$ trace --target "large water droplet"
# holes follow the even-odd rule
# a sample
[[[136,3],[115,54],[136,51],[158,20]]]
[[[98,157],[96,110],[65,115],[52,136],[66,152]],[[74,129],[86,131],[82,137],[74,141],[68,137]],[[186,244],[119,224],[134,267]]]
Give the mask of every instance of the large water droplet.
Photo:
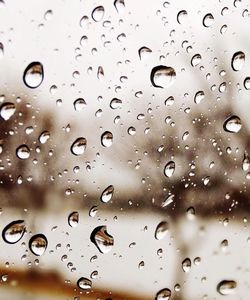
[[[85,138],[81,137],[75,140],[71,146],[71,151],[74,155],[79,156],[77,155],[82,155],[85,151],[87,144],[87,140]]]
[[[237,285],[236,281],[232,280],[224,280],[220,282],[217,286],[217,291],[222,295],[229,295],[234,294],[235,290],[237,286]]]
[[[107,131],[105,131],[101,136],[101,142],[102,146],[106,147],[110,147],[113,143],[113,134],[111,132]]]
[[[13,244],[18,242],[23,236],[25,232],[25,225],[23,220],[18,220],[12,222],[5,227],[2,232],[2,237],[4,241],[10,244]]]
[[[170,161],[165,165],[164,170],[164,172],[165,176],[169,178],[173,176],[175,169],[175,163],[174,161]]]
[[[103,19],[104,13],[105,11],[103,6],[99,6],[95,8],[92,12],[92,19],[96,22],[98,22],[102,20]]]
[[[245,60],[245,54],[241,51],[235,53],[234,54],[231,61],[231,65],[233,70],[236,71],[240,71],[242,68],[244,64]]]
[[[214,18],[212,14],[210,13],[209,13],[205,15],[203,19],[203,24],[206,28],[207,27],[213,26],[212,25],[214,22]]]
[[[182,264],[182,268],[184,272],[189,272],[191,268],[191,260],[189,258],[185,258],[187,259],[183,260]]]
[[[226,119],[223,125],[224,130],[231,133],[238,133],[240,130],[242,126],[242,124],[240,118],[237,116],[234,115]]]
[[[43,66],[40,62],[31,62],[26,68],[23,75],[23,80],[26,86],[30,88],[35,88],[39,87],[42,82],[44,77],[44,73]]]
[[[124,0],[115,0],[114,3],[114,5],[118,13],[121,14],[123,13],[125,8],[125,4]]]
[[[122,100],[115,98],[113,98],[110,103],[110,107],[113,109],[117,109],[122,107]]]
[[[152,85],[155,87],[160,88],[167,88],[172,85],[176,78],[176,74],[175,70],[171,67],[169,67],[162,65],[158,65],[160,66],[157,66],[152,69],[150,77]]]
[[[30,156],[30,150],[28,146],[24,144],[22,145],[20,145],[16,150],[16,154],[19,159],[28,159]]]
[[[185,20],[186,20],[188,15],[186,10],[182,10],[178,12],[177,17],[177,22],[180,24],[184,24]]]
[[[146,47],[141,47],[138,51],[139,56],[140,60],[142,60],[148,58],[152,52],[152,50],[150,48]]]
[[[91,234],[90,238],[93,243],[94,243],[100,252],[104,254],[109,252],[112,248],[114,244],[114,240],[112,236],[107,233],[107,230],[106,226],[102,225],[104,226],[99,226],[95,228]]]
[[[77,282],[77,286],[81,289],[84,290],[93,288],[92,287],[92,281],[90,279],[83,277],[81,277]]]
[[[42,234],[39,234],[32,236],[29,242],[29,247],[31,251],[34,255],[39,256],[43,255],[46,250],[48,243],[47,238]]]
[[[79,213],[75,211],[71,213],[68,217],[68,224],[72,227],[76,227],[78,225],[79,221]]]
[[[101,201],[105,203],[109,202],[112,198],[114,192],[114,188],[113,185],[111,185],[107,187],[102,193],[101,197]]]
[[[164,221],[163,221],[159,223],[156,228],[155,233],[155,237],[158,241],[159,240],[163,239],[166,235],[168,231],[169,227],[169,226],[168,222]]]
[[[9,120],[11,116],[15,113],[16,109],[15,104],[13,103],[7,102],[3,104],[2,105],[0,109],[0,116],[5,120]]]
[[[166,288],[161,290],[156,294],[155,300],[169,300],[171,296],[171,290]]]

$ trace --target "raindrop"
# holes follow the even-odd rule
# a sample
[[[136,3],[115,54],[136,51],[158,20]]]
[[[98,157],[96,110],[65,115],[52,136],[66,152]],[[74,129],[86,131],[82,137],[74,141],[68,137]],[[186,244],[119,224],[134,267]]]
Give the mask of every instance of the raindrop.
[[[177,17],[177,21],[179,24],[183,24],[187,18],[187,14],[188,15],[186,10],[182,10],[178,12]]]
[[[162,65],[158,65],[160,66],[157,66],[152,69],[150,77],[152,85],[155,87],[160,88],[167,88],[171,86],[175,80],[176,78],[176,74],[175,70],[171,67],[169,67]]]
[[[16,110],[15,104],[13,103],[7,102],[3,104],[2,105],[0,108],[0,115],[5,121],[10,119],[12,117]]]
[[[74,103],[74,107],[75,111],[79,111],[78,112],[82,110],[86,105],[86,103],[84,99],[83,98],[79,98],[75,100]]]
[[[156,300],[169,300],[171,296],[171,290],[167,288],[161,290],[156,294],[155,299]]]
[[[37,234],[32,237],[29,242],[29,247],[31,251],[34,255],[39,256],[43,255],[46,250],[48,243],[47,238],[42,234]]]
[[[30,88],[36,88],[40,86],[44,78],[44,74],[43,65],[39,62],[31,62],[26,68],[23,75],[23,80],[26,86]]]
[[[93,288],[92,287],[92,281],[84,277],[82,277],[77,281],[77,285],[80,289],[84,290]]]
[[[22,145],[20,145],[16,150],[16,154],[19,159],[28,159],[30,156],[30,150],[28,146],[24,144]]]
[[[198,104],[205,98],[205,95],[203,91],[199,91],[195,94],[194,101],[197,105]]]
[[[91,217],[95,217],[98,211],[98,207],[96,206],[94,206],[90,208],[89,212],[89,216]]]
[[[0,43],[0,59],[3,58],[4,54],[4,47],[2,43]]]
[[[150,48],[146,47],[141,47],[138,51],[139,56],[140,60],[142,60],[148,58],[152,52],[152,50]]]
[[[113,143],[113,134],[111,132],[107,131],[105,131],[101,136],[101,142],[102,146],[106,147],[110,147]]]
[[[81,137],[75,140],[71,146],[71,151],[74,155],[79,156],[77,155],[82,155],[85,151],[87,143],[87,140],[85,138]]]
[[[18,242],[23,236],[25,232],[25,225],[23,220],[18,220],[12,222],[5,227],[2,232],[2,237],[4,241],[10,244],[13,244]]]
[[[113,197],[114,189],[113,185],[109,185],[102,193],[100,200],[104,203],[105,203],[109,202],[112,198]]]
[[[243,160],[242,164],[242,168],[244,171],[248,171],[250,166],[250,160],[248,155],[245,151]]]
[[[240,130],[242,126],[242,124],[240,118],[237,116],[234,115],[226,119],[223,125],[224,130],[231,133],[238,133]]]
[[[99,226],[95,228],[91,234],[90,238],[91,242],[95,244],[99,251],[104,254],[108,253],[113,247],[114,243],[114,240],[112,236],[107,233],[107,229],[105,225],[101,226]]]
[[[136,134],[136,130],[135,127],[132,126],[128,128],[128,134],[132,136]]]
[[[168,106],[172,106],[174,103],[174,98],[175,97],[172,96],[168,97],[165,101],[165,105]]]
[[[248,78],[245,78],[244,82],[244,86],[246,90],[249,90],[250,88],[250,77],[246,77]]]
[[[241,51],[234,53],[234,54],[231,61],[231,65],[233,70],[236,71],[240,71],[242,68],[244,64],[245,60],[245,54],[242,52]]]
[[[170,161],[165,165],[164,170],[164,172],[165,176],[169,178],[173,176],[175,169],[175,163],[174,161]]]
[[[48,141],[50,137],[50,133],[48,131],[44,131],[44,133],[43,131],[39,137],[39,142],[43,144],[44,144]]]
[[[115,98],[113,98],[110,103],[110,108],[115,109],[121,108],[122,106],[122,100]]]
[[[70,214],[68,217],[68,222],[69,226],[74,227],[76,227],[78,225],[79,221],[79,213],[75,211],[71,213]]]
[[[214,22],[214,18],[212,14],[210,13],[209,13],[205,15],[203,19],[203,24],[206,28],[207,27],[213,26],[212,25]]]
[[[182,264],[182,268],[184,272],[189,272],[191,268],[191,260],[189,258],[185,258],[187,259],[183,260]]]
[[[125,4],[124,0],[115,0],[114,3],[114,5],[116,9],[119,14],[123,13],[123,12],[125,8]]]
[[[235,290],[237,286],[237,283],[235,281],[231,280],[224,280],[220,282],[217,286],[217,291],[222,295],[229,295],[234,294]]]
[[[102,20],[104,16],[104,13],[105,11],[103,6],[99,6],[95,8],[92,12],[92,19],[96,22],[98,22]]]
[[[168,231],[169,227],[169,226],[168,222],[164,221],[163,221],[159,223],[156,228],[155,233],[155,238],[158,240],[162,240],[166,235]]]
[[[166,207],[173,203],[175,196],[174,194],[170,194],[165,200],[165,201],[162,202],[161,207]]]
[[[191,65],[194,67],[195,67],[200,64],[202,58],[200,54],[196,54],[192,57],[191,61]]]

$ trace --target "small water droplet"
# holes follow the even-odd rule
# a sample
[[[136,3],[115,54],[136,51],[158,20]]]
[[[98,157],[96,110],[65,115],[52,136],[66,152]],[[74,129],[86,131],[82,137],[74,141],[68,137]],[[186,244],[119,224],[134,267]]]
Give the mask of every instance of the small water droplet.
[[[217,286],[217,291],[222,295],[229,295],[234,294],[235,290],[237,286],[237,285],[236,281],[232,280],[224,280],[220,282]]]
[[[234,54],[231,61],[231,65],[233,70],[236,71],[240,71],[242,68],[245,62],[245,54],[241,51],[235,53]]]
[[[205,15],[203,19],[203,24],[205,27],[209,27],[213,25],[214,21],[214,18],[212,14],[210,13],[209,13]]]
[[[39,142],[43,144],[44,144],[48,141],[50,137],[50,133],[48,131],[44,131],[44,133],[43,131],[39,137]]]
[[[86,103],[84,99],[83,98],[79,98],[75,100],[74,103],[74,107],[75,111],[79,111],[78,112],[82,110],[86,105]]]
[[[182,268],[184,272],[189,272],[191,268],[191,260],[189,258],[185,258],[187,259],[183,260],[182,264]]]
[[[123,0],[115,0],[114,3],[114,5],[118,13],[121,14],[124,12],[125,6],[125,1]]]
[[[68,222],[69,226],[74,227],[76,227],[78,225],[79,221],[79,213],[75,211],[71,213],[68,217]]]
[[[18,220],[12,222],[5,227],[2,232],[2,237],[4,241],[10,244],[13,244],[18,242],[23,236],[25,232],[25,225],[23,220]]]
[[[158,65],[160,66],[157,66],[152,69],[150,77],[152,85],[155,87],[160,88],[167,88],[171,86],[175,80],[176,78],[176,74],[175,70],[171,67],[169,67],[162,65]]]
[[[75,140],[71,146],[71,151],[74,155],[79,156],[77,155],[82,155],[85,151],[86,150],[87,140],[85,138],[81,137]]]
[[[205,95],[203,91],[199,91],[195,94],[194,101],[197,105],[198,104],[205,98]]]
[[[231,133],[238,133],[240,130],[242,126],[242,124],[240,118],[237,116],[234,115],[226,119],[223,125],[224,130]]]
[[[164,170],[164,172],[165,176],[169,178],[173,176],[175,169],[175,163],[174,161],[170,161],[165,165]]]
[[[168,231],[169,227],[169,226],[168,222],[164,221],[163,221],[159,223],[156,228],[155,233],[155,238],[158,240],[162,240],[166,235]]]
[[[0,45],[0,59],[4,57],[4,46],[1,42]]]
[[[107,131],[105,131],[101,136],[101,142],[102,146],[106,147],[110,147],[113,143],[113,134],[111,132]]]
[[[112,198],[113,197],[114,189],[113,185],[111,185],[107,187],[102,193],[101,197],[101,201],[105,203],[109,202]]]
[[[105,11],[103,6],[99,6],[95,8],[92,12],[92,18],[95,22],[99,22],[103,19]]]
[[[249,90],[250,88],[250,77],[246,77],[244,81],[244,86],[246,90]]]
[[[200,64],[202,58],[200,54],[196,54],[192,57],[191,61],[191,65],[194,67],[195,67]]]
[[[114,243],[114,239],[111,235],[107,233],[107,228],[104,224],[103,226],[99,226],[95,228],[91,234],[90,238],[91,242],[95,244],[99,251],[104,254],[108,253],[113,247]]]
[[[143,60],[148,58],[152,52],[153,51],[149,48],[144,46],[145,47],[141,47],[138,51],[139,56],[140,60]]]
[[[98,211],[98,207],[96,206],[95,206],[91,207],[91,209],[89,211],[89,216],[91,217],[95,217]]]
[[[47,238],[42,234],[37,234],[32,237],[31,238],[29,242],[29,247],[31,251],[34,255],[39,256],[43,255],[46,250],[48,243]]]
[[[115,109],[121,108],[122,106],[122,100],[115,98],[113,98],[110,103],[110,108]]]
[[[84,290],[93,288],[92,287],[92,282],[91,280],[84,277],[81,277],[77,282],[77,286],[81,289]]]
[[[16,110],[15,104],[13,103],[7,102],[3,104],[2,103],[0,110],[0,116],[6,121],[10,119],[12,117]]]
[[[16,150],[16,154],[19,159],[28,159],[30,156],[30,150],[28,146],[24,144],[22,145],[20,145]]]
[[[23,75],[23,80],[26,86],[30,88],[36,88],[40,86],[44,78],[44,74],[43,65],[39,62],[31,62],[26,68]]]
[[[248,155],[245,151],[243,160],[242,164],[242,168],[244,171],[248,171],[250,166],[250,160]]]
[[[186,10],[182,10],[178,12],[177,17],[177,22],[180,24],[184,24],[186,20],[188,15]]]
[[[161,290],[156,294],[155,299],[156,300],[169,300],[171,296],[171,290],[167,288],[165,288]]]

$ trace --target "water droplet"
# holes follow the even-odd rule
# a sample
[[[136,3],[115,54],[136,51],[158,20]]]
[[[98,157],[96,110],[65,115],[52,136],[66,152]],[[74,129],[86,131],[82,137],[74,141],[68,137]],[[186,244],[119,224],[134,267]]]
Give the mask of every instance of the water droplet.
[[[248,171],[248,170],[250,166],[250,160],[248,155],[245,151],[243,160],[242,164],[242,168],[244,171]]]
[[[18,220],[12,222],[5,227],[2,232],[2,237],[4,241],[10,244],[13,244],[18,242],[23,236],[25,232],[25,225],[23,220]]]
[[[85,151],[86,150],[87,140],[85,138],[81,137],[75,140],[71,146],[71,151],[74,155],[79,156],[77,155],[82,155]]]
[[[26,86],[30,88],[36,88],[40,86],[44,78],[44,74],[43,65],[39,62],[31,62],[26,68],[23,75],[23,80]]]
[[[113,185],[111,185],[107,187],[102,193],[101,197],[101,201],[105,203],[109,202],[112,198],[113,197],[114,189]]]
[[[187,18],[188,15],[186,10],[182,10],[178,12],[177,17],[177,21],[179,24],[183,24]]]
[[[39,137],[39,142],[43,144],[44,144],[48,141],[50,137],[50,133],[48,131],[44,131],[44,133],[43,131]]]
[[[245,60],[245,54],[241,51],[235,53],[234,54],[231,61],[231,65],[233,70],[236,71],[240,71],[242,68],[244,64]]]
[[[81,277],[77,282],[77,286],[81,289],[84,290],[93,288],[92,287],[92,282],[91,280],[84,277]]]
[[[171,67],[169,67],[162,65],[158,65],[160,66],[157,66],[152,69],[150,77],[152,85],[155,87],[160,88],[167,88],[172,85],[176,78],[176,74],[175,70]]]
[[[48,243],[47,238],[42,234],[39,234],[32,236],[29,242],[29,247],[31,251],[34,255],[39,256],[43,255],[46,250]]]
[[[189,272],[191,268],[191,260],[189,258],[185,258],[187,259],[183,260],[182,264],[182,268],[184,272]]]
[[[75,100],[74,103],[74,107],[75,111],[79,111],[78,112],[82,110],[86,105],[86,103],[84,99],[83,98],[79,98]]]
[[[92,12],[92,18],[95,22],[99,22],[103,19],[104,15],[104,13],[105,11],[103,6],[99,6],[95,8]]]
[[[113,109],[117,109],[122,107],[122,100],[115,98],[113,98],[110,103],[110,107]]]
[[[0,59],[4,57],[4,46],[1,42],[0,45]]]
[[[200,54],[196,54],[192,57],[191,61],[191,65],[194,67],[195,67],[200,64],[202,58]]]
[[[245,78],[244,82],[244,86],[246,90],[249,90],[250,88],[250,77],[246,77],[248,78]]]
[[[113,134],[111,132],[107,131],[105,131],[101,136],[101,142],[102,146],[106,147],[110,147],[113,143]]]
[[[205,98],[205,95],[203,91],[199,91],[195,94],[194,101],[197,105],[198,104]]]
[[[165,165],[164,170],[164,172],[165,176],[169,178],[173,176],[175,169],[175,163],[174,161],[170,161]]]
[[[107,233],[107,229],[105,225],[101,226],[99,226],[95,228],[91,234],[90,238],[91,242],[95,244],[99,251],[104,254],[108,253],[113,247],[114,243],[114,240],[112,236]]]
[[[217,286],[217,291],[222,295],[229,295],[234,294],[235,290],[237,286],[237,283],[233,280],[224,280],[220,282]]]
[[[146,47],[141,47],[138,51],[139,56],[140,60],[143,60],[149,57],[152,52],[152,50],[150,48]]]
[[[206,28],[207,27],[213,26],[212,25],[214,22],[214,18],[212,14],[210,13],[209,13],[205,15],[203,19],[203,24]]]
[[[0,110],[0,115],[5,121],[10,119],[12,117],[16,110],[15,104],[13,103],[7,102],[3,104],[2,103]]]
[[[156,228],[155,233],[155,238],[158,240],[162,240],[166,235],[168,231],[169,227],[169,226],[168,222],[164,221],[163,221],[159,223]]]
[[[22,145],[20,145],[16,150],[16,154],[18,158],[23,159],[28,159],[30,156],[30,150],[28,146],[24,144]]]
[[[132,126],[128,128],[128,134],[132,136],[136,134],[136,129]]]
[[[79,221],[79,213],[75,211],[71,213],[68,217],[68,222],[69,226],[74,227],[76,227],[78,225]]]
[[[242,126],[242,124],[240,118],[237,116],[234,115],[226,119],[223,125],[224,130],[231,133],[238,133],[240,130]]]
[[[156,300],[169,300],[171,296],[171,290],[167,288],[161,290],[156,294],[155,299]]]
[[[162,202],[161,207],[166,207],[173,203],[175,196],[174,194],[170,194],[165,200],[165,201]]]
[[[114,3],[114,5],[118,13],[121,14],[123,13],[125,8],[125,4],[124,0],[115,0]]]
[[[98,211],[98,207],[96,206],[95,206],[91,207],[91,209],[89,211],[89,216],[91,217],[95,217]]]

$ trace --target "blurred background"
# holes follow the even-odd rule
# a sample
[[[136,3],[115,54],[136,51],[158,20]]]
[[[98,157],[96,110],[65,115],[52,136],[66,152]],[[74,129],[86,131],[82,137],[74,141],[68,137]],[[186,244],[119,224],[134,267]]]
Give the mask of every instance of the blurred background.
[[[152,1],[148,0],[82,1],[56,0],[34,1],[0,0],[0,223],[2,235],[0,239],[0,300],[55,299],[173,299],[177,300],[248,299],[250,287],[250,233],[249,226],[250,204],[249,192],[250,166],[249,120],[250,60],[249,32],[250,16],[248,0],[230,0]]]

